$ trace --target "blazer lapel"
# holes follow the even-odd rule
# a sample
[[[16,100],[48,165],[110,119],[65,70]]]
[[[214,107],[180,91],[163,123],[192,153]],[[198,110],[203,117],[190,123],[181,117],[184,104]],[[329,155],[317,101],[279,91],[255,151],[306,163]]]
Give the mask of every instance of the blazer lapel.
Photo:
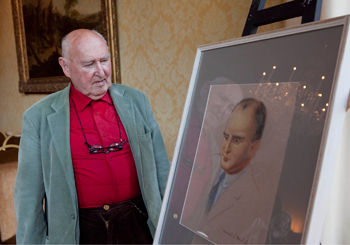
[[[76,192],[74,174],[72,163],[70,144],[70,114],[69,99],[70,85],[60,92],[60,95],[52,102],[51,106],[55,112],[49,115],[47,118],[52,138],[53,144],[57,153],[59,162],[61,163],[64,170],[67,181],[69,185],[73,200],[76,198]]]
[[[212,220],[230,210],[230,212],[235,211],[234,209],[237,204],[238,203],[243,201],[241,199],[244,194],[244,189],[245,191],[246,185],[250,182],[251,176],[251,170],[250,172],[248,168],[248,171],[239,179],[226,189],[224,191],[213,206],[212,210],[209,214],[209,220]]]
[[[125,89],[119,86],[114,86],[112,85],[109,90],[115,107],[122,122],[124,128],[128,137],[133,154],[135,159],[135,157],[139,156],[139,148],[136,144],[138,141],[137,136],[137,132],[135,116],[135,112],[133,99],[126,93],[125,94]],[[139,168],[137,163],[135,167]]]

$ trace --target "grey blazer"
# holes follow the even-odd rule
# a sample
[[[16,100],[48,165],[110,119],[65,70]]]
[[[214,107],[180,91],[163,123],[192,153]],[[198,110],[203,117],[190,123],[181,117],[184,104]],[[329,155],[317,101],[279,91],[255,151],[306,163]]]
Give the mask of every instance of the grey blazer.
[[[17,178],[16,178],[14,199],[17,219],[17,244],[79,244],[79,222],[78,203],[70,147],[70,118],[69,99],[70,85],[63,90],[48,96],[38,102],[28,109],[23,115],[22,129],[19,153]],[[158,219],[169,168],[169,162],[162,137],[148,100],[142,92],[123,85],[113,84],[109,90],[115,106],[128,136],[135,162],[142,195],[147,209],[149,218],[148,223],[151,233],[154,234]],[[43,199],[45,199],[45,213],[43,207]]]

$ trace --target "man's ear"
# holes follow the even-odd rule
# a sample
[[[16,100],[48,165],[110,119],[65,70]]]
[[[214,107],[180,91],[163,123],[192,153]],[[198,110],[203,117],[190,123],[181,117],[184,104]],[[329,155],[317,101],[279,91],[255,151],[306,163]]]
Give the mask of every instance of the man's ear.
[[[250,152],[248,157],[251,159],[255,156],[256,151],[259,149],[260,145],[260,140],[256,140],[252,143],[251,147]]]
[[[68,64],[65,59],[66,58],[61,57],[60,56],[58,60],[60,65],[61,66],[63,71],[65,75],[66,76],[70,78],[70,71],[68,65]]]

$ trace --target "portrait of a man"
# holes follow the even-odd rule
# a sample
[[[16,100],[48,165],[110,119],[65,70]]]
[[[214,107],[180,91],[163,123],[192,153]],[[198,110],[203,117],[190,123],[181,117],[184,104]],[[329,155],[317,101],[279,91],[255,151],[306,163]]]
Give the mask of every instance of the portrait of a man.
[[[247,98],[238,103],[231,114],[227,122],[223,135],[223,139],[221,144],[220,161],[220,173],[216,181],[209,194],[207,211],[209,211],[224,189],[228,188],[230,184],[238,179],[246,172],[249,165],[260,145],[260,140],[262,136],[265,124],[267,113],[264,103],[251,98]]]
[[[198,235],[193,237],[192,244],[201,243],[203,238],[215,244],[257,244],[265,242],[276,195],[279,178],[282,166],[294,108],[297,84],[289,84],[277,87],[266,84],[240,85],[216,85],[212,86],[209,94],[207,106],[191,176],[180,221],[182,225]],[[242,98],[232,106],[232,100],[221,106],[230,110],[226,117],[218,118],[221,123],[212,124],[208,121],[213,119],[217,110],[217,98],[230,89],[239,90]],[[285,94],[288,89],[288,96],[279,96]],[[265,96],[273,92],[274,96]],[[205,182],[205,186],[197,184]]]
[[[233,111],[227,123],[224,133],[221,148],[221,167],[227,174],[232,175],[242,172],[249,164],[251,159],[259,147],[261,137],[263,132],[266,115],[266,109],[263,103],[254,99],[243,99],[236,107]]]

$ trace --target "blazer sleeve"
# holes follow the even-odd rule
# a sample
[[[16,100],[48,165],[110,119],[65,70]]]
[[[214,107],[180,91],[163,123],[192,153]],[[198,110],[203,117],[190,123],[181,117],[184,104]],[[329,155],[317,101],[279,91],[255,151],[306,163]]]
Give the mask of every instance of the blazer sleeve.
[[[156,166],[157,173],[158,183],[159,188],[162,199],[163,199],[166,184],[168,176],[170,165],[163,139],[157,122],[154,115],[151,107],[149,101],[143,93],[145,107],[151,133],[154,155]]]
[[[47,225],[45,215],[43,208],[43,200],[45,196],[45,191],[43,179],[43,172],[41,162],[41,148],[38,130],[30,119],[24,114],[22,124],[22,130],[19,150],[18,167],[14,193],[14,203],[17,221],[17,229],[16,238],[17,244],[44,244],[46,239],[47,229]]]

